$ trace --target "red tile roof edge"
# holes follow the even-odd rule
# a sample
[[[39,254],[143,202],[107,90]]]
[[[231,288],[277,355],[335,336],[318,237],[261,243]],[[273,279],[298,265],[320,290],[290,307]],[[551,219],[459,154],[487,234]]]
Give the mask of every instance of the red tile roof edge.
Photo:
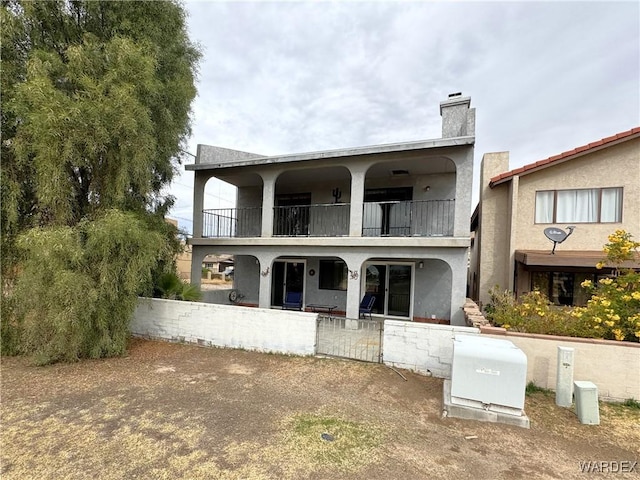
[[[636,134],[640,133],[640,127],[636,127],[616,134],[588,144],[577,147],[573,149],[547,158],[500,174],[490,179],[489,186],[493,187],[496,183],[514,176],[534,169],[543,168],[557,161],[566,159],[572,156],[607,144]]]

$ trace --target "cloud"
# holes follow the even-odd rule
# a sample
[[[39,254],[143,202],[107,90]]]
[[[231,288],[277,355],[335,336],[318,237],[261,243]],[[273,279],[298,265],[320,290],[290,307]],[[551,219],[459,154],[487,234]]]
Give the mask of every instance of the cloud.
[[[640,124],[640,4],[634,2],[186,2],[191,38],[204,46],[204,58],[201,66],[190,151],[195,154],[197,142],[270,155],[440,137],[439,103],[450,93],[460,91],[472,97],[472,106],[477,108],[476,165],[485,152],[510,150],[512,168],[544,158]],[[233,189],[207,184],[208,200],[228,205],[233,198]],[[182,215],[189,210],[192,194],[185,186],[171,187]],[[183,175],[176,182],[190,186],[193,182]]]

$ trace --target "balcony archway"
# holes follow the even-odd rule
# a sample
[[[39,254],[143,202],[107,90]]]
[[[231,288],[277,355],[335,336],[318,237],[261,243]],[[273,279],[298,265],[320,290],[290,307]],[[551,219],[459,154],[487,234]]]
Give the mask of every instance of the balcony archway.
[[[349,234],[349,223],[351,192],[351,174],[347,168],[340,166],[327,166],[322,168],[304,169],[291,169],[279,175],[275,184],[274,213],[274,235],[287,236],[345,236]]]
[[[456,183],[456,164],[447,156],[409,155],[392,161],[382,161],[371,166],[367,171],[365,178],[363,221],[362,236],[453,236],[455,213]]]

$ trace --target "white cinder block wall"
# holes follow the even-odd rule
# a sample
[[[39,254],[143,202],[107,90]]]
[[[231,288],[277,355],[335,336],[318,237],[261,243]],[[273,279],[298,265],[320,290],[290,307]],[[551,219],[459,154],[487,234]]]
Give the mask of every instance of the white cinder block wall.
[[[390,320],[385,320],[384,326],[383,351],[383,360],[386,365],[412,370],[424,374],[431,374],[436,377],[451,378],[451,369],[453,354],[453,341],[456,333],[479,334],[479,329],[470,327],[453,326]]]
[[[303,355],[315,355],[317,314],[298,312],[178,301],[161,299],[140,298],[130,329],[134,335],[178,341],[182,341],[222,347],[240,348],[259,351]]]

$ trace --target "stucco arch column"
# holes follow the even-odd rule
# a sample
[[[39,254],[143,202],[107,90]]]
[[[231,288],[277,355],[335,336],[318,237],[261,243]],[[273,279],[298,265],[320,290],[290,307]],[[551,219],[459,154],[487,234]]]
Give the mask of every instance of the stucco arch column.
[[[462,326],[466,325],[464,317],[463,305],[465,304],[466,298],[467,272],[467,254],[459,255],[447,261],[451,269],[452,274],[451,293],[451,325]]]
[[[356,255],[350,254],[341,256],[347,265],[348,270],[348,274],[346,306],[346,319],[355,319],[359,318],[359,307],[361,299],[361,283],[362,267],[367,257],[364,255]]]
[[[349,167],[351,175],[350,220],[349,235],[358,237],[362,236],[363,212],[364,195],[367,166],[359,166],[355,167]]]
[[[209,251],[211,247],[196,246],[192,246],[191,265],[191,271],[190,282],[191,284],[200,288],[201,284],[202,268],[202,264],[206,255]]]
[[[453,235],[456,237],[470,237],[469,215],[468,212],[471,211],[471,202],[473,179],[473,147],[464,153],[464,157],[455,162],[456,166],[456,185],[454,227]]]
[[[212,176],[206,172],[200,171],[194,171],[194,178],[193,203],[193,238],[202,238],[203,232],[203,215],[205,186],[207,182]]]
[[[255,256],[259,262],[259,270],[260,274],[259,285],[259,299],[258,304],[259,308],[271,308],[272,271],[272,264],[277,255],[265,254],[256,254]]]
[[[277,179],[279,172],[265,172],[260,174],[263,180],[262,218],[261,237],[273,237],[274,202],[276,179]]]

